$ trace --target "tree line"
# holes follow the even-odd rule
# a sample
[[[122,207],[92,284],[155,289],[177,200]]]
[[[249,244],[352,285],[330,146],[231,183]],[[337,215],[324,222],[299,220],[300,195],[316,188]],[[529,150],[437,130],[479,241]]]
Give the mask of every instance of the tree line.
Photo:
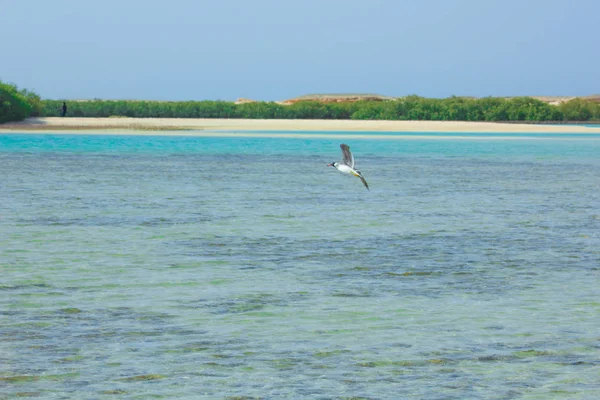
[[[576,99],[557,105],[552,105],[530,97],[500,98],[482,98],[478,99],[459,97],[440,99],[407,96],[407,97],[386,101],[360,101],[348,103],[325,103],[314,101],[302,101],[289,105],[284,105],[273,102],[257,102],[240,104],[224,101],[186,101],[180,102],[95,100],[70,102],[68,116],[77,117],[107,117],[116,116],[146,118],[151,117],[166,118],[295,119],[342,119],[365,120],[425,120],[448,121],[595,121],[600,120],[600,104],[580,99]],[[44,100],[42,115],[47,116],[59,116],[62,102],[57,100]]]
[[[284,105],[273,102],[252,102],[241,104],[225,101],[172,101],[103,100],[69,101],[67,117],[199,118],[264,119],[408,120],[463,121],[492,121],[496,122],[511,121],[555,122],[562,121],[600,121],[600,104],[578,98],[554,106],[530,97],[500,98],[481,98],[453,97],[442,99],[425,98],[413,95],[392,100],[381,101],[367,100],[343,103],[326,103],[315,101],[300,101],[290,105]],[[28,117],[39,116],[49,117],[60,116],[63,100],[41,100],[39,96],[32,91],[20,90],[14,85],[0,82],[0,123],[22,120]]]

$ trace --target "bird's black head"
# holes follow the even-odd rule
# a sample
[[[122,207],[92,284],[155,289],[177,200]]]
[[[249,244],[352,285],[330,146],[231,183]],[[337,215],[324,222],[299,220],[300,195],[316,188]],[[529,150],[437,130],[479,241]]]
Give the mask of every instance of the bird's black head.
[[[336,163],[337,162],[333,162],[329,164],[326,166],[330,166],[335,167]]]

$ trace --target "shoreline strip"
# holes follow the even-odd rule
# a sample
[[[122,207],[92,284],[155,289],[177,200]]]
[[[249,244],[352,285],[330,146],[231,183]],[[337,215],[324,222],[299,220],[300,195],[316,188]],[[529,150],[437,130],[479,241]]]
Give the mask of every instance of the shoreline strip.
[[[249,134],[256,135],[271,135],[283,132],[287,135],[317,132],[327,135],[346,132],[364,132],[369,138],[377,133],[398,134],[417,133],[443,134],[462,133],[467,135],[478,134],[543,134],[600,134],[600,126],[571,125],[527,124],[485,122],[441,121],[379,121],[329,120],[266,120],[208,119],[144,118],[66,118],[50,117],[48,118],[31,118],[21,122],[0,125],[0,133],[33,134],[106,134],[157,135],[204,136],[220,136]],[[309,133],[313,138],[315,133]]]

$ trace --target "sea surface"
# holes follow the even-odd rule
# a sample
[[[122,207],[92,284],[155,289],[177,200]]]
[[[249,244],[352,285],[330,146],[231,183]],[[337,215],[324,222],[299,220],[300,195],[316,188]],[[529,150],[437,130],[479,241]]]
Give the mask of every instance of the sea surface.
[[[390,134],[385,138],[367,139],[338,131],[326,139],[297,131],[288,138],[65,135],[0,135],[0,398],[90,399],[597,399],[600,394],[600,135]],[[348,143],[372,191],[367,191],[357,178],[342,175],[325,164],[341,159],[339,143]]]

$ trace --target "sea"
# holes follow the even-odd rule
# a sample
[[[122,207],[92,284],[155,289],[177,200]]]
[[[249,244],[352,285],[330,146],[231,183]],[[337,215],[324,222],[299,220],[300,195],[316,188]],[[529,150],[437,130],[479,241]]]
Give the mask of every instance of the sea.
[[[151,136],[86,134],[47,134],[0,134],[0,398],[87,399],[595,399],[600,398],[600,134],[526,134],[420,133],[282,132],[276,139],[263,134],[244,136]],[[339,144],[347,143],[371,190],[367,190],[358,178],[341,174],[326,164],[342,159]]]

